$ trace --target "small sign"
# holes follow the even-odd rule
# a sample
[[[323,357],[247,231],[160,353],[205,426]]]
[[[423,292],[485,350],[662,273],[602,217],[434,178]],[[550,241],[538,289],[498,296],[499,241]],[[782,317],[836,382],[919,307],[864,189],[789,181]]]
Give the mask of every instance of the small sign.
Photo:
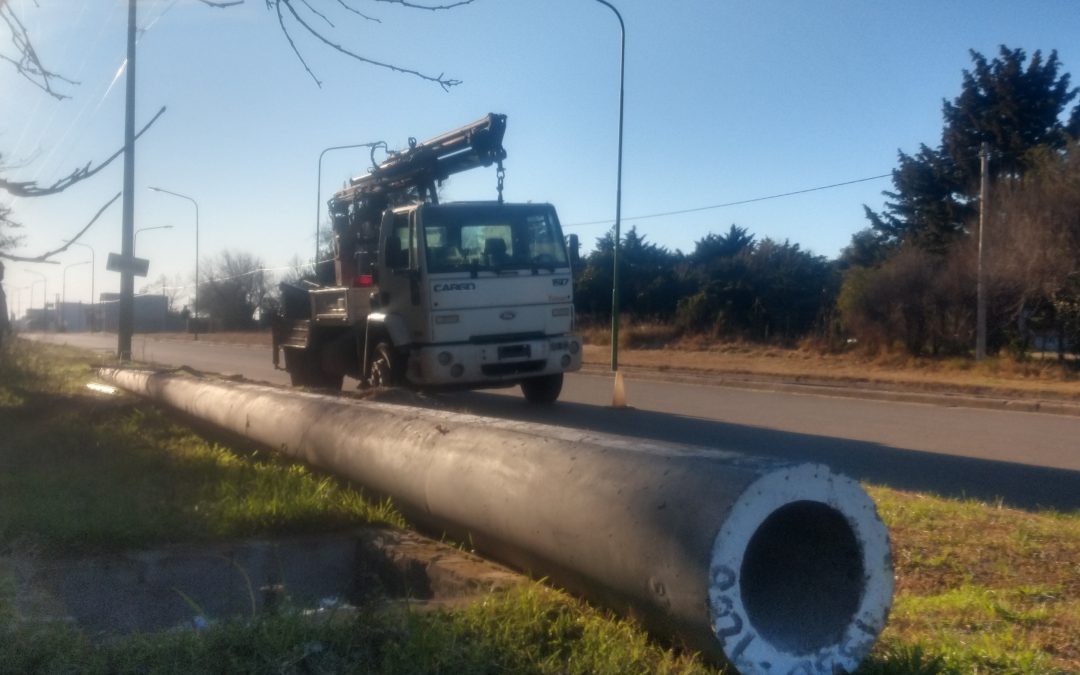
[[[135,276],[146,277],[148,273],[149,260],[135,257],[124,258],[121,254],[109,253],[106,267],[107,271],[120,272],[130,271]]]

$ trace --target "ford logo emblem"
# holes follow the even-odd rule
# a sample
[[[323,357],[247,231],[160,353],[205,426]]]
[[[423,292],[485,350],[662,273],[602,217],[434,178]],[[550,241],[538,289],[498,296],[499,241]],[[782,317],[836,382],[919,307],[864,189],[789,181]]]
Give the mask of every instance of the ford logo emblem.
[[[516,313],[513,311],[505,311],[500,314],[500,318],[504,320],[510,320],[516,318]]]

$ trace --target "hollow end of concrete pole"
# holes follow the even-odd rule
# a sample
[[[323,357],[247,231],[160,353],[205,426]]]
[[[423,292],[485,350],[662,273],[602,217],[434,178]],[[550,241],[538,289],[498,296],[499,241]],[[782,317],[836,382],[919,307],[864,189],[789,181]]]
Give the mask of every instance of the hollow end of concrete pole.
[[[854,671],[868,654],[886,622],[893,596],[894,576],[887,530],[870,498],[859,484],[820,465],[802,465],[773,471],[758,479],[740,496],[715,539],[710,566],[709,595],[710,625],[727,661],[743,675],[766,673],[833,674]]]

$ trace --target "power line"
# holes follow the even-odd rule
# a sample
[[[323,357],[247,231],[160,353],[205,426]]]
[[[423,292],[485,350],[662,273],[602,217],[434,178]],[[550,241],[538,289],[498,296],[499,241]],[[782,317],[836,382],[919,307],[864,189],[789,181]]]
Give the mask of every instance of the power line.
[[[623,217],[623,220],[642,220],[704,211],[797,195],[834,188],[891,177],[893,173],[889,173],[859,179],[783,193],[707,206],[631,217]],[[571,228],[602,224],[613,223],[614,219],[599,220],[562,225],[566,228]]]

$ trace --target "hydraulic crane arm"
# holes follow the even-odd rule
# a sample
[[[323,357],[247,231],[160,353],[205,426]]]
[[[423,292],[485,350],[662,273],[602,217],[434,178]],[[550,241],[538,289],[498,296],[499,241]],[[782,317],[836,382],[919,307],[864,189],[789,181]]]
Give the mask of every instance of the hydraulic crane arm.
[[[393,202],[394,197],[414,191],[418,198],[436,200],[435,184],[454,174],[501,162],[507,155],[502,143],[506,125],[506,115],[490,113],[484,118],[421,143],[411,139],[407,150],[395,153],[364,176],[351,179],[349,186],[335,194],[333,202],[350,203],[362,199],[366,201],[373,197],[381,197]]]

